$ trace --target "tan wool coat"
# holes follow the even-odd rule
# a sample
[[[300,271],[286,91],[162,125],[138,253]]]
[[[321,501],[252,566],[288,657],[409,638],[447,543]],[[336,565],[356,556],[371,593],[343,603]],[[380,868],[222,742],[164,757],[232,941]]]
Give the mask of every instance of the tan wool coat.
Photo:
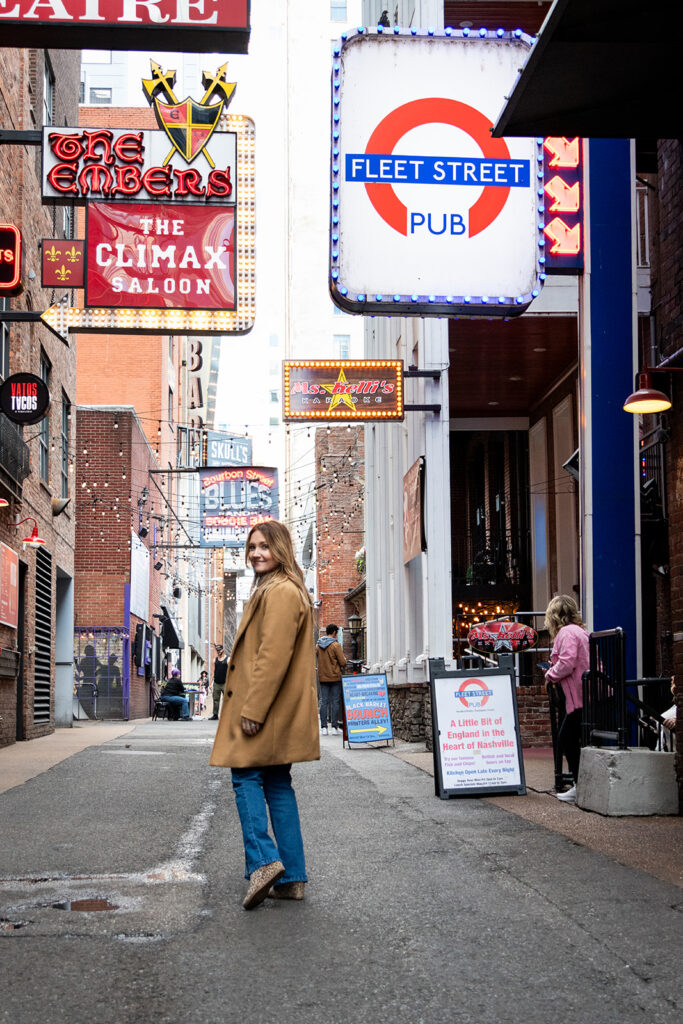
[[[312,616],[309,606],[295,584],[285,579],[260,596],[256,594],[246,606],[234,643],[228,669],[223,703],[210,761],[210,765],[239,768],[259,767],[320,759]],[[241,729],[241,717],[264,723],[261,729],[255,736],[247,736]]]

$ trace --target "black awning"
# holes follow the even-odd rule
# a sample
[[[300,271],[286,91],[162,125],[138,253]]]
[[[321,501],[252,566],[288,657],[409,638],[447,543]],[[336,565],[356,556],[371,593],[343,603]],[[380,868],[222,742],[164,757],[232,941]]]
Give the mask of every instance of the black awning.
[[[161,636],[164,649],[182,650],[185,646],[181,631],[177,622],[166,606],[162,604],[161,608],[163,615],[161,622]]]
[[[638,0],[556,0],[492,133],[496,136],[555,136],[595,138],[679,138],[681,134],[680,73],[681,4],[671,5],[665,14]]]

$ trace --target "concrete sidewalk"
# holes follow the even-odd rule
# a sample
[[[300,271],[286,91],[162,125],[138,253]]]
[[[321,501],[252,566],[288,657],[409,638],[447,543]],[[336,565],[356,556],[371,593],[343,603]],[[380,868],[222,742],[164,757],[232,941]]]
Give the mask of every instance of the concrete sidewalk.
[[[637,868],[663,881],[683,887],[683,817],[670,816],[626,817],[605,817],[556,800],[554,789],[554,764],[552,748],[525,748],[523,754],[527,791],[525,796],[510,795],[485,797],[487,801],[509,812],[564,836],[578,844],[600,853],[625,866]],[[396,747],[386,747],[387,752],[433,776],[433,755],[420,743],[411,744],[397,741]]]
[[[74,723],[72,728],[58,728],[52,734],[29,741],[21,742],[0,749],[0,793],[22,784],[48,770],[55,765],[90,746],[98,746],[132,731],[137,723],[122,722],[108,723],[92,721],[79,721]]]

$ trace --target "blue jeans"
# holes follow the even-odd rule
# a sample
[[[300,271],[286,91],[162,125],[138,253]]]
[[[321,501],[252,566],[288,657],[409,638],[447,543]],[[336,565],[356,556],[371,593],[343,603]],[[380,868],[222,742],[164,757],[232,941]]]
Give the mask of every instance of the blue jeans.
[[[255,768],[232,769],[232,782],[242,829],[245,853],[245,877],[249,878],[256,869],[277,860],[281,861],[285,868],[285,874],[279,882],[307,881],[303,844],[297,803],[290,775],[291,764]],[[268,832],[268,810],[275,838],[274,842]]]
[[[329,720],[330,725],[334,728],[338,728],[340,700],[340,682],[324,682],[320,681],[320,697],[319,708],[321,727],[326,728]]]
[[[183,720],[189,720],[190,716],[189,713],[189,703],[187,698],[177,695],[173,695],[171,696],[161,696],[160,700],[169,704],[180,707],[180,715]]]

